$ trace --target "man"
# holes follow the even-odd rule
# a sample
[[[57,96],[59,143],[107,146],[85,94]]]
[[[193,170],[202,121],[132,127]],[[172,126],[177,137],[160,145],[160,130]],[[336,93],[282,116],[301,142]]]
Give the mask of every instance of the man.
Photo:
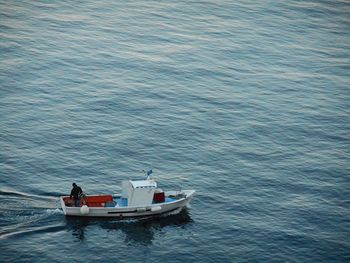
[[[82,194],[83,193],[81,188],[74,183],[72,184],[73,188],[71,191],[70,198],[70,200],[73,196],[74,200],[74,204],[76,207],[80,205],[79,200],[80,202],[80,197]]]

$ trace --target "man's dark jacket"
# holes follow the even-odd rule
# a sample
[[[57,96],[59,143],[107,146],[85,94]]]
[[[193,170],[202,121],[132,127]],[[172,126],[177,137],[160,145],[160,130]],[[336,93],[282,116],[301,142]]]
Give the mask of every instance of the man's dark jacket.
[[[79,199],[79,195],[82,193],[82,189],[78,186],[74,186],[72,190],[71,189],[70,199],[73,195],[74,199]]]

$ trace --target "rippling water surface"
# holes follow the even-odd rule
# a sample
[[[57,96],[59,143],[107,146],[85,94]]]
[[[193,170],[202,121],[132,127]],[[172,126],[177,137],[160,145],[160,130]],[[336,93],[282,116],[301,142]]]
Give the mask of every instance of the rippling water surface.
[[[0,225],[0,262],[348,262],[350,258],[350,137],[350,76],[350,5],[348,1],[103,1],[0,1],[0,7]],[[120,190],[120,181],[132,178],[143,178],[142,170],[151,168],[162,189],[196,189],[197,194],[188,208],[180,213],[153,219],[125,220],[65,219],[59,206],[58,196],[69,193],[74,180],[88,193],[114,193]]]

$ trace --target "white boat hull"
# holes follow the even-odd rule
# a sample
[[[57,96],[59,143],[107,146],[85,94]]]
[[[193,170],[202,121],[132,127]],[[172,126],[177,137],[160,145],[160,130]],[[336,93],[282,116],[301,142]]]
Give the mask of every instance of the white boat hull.
[[[119,218],[130,217],[139,217],[152,216],[161,214],[177,210],[180,210],[189,204],[195,192],[194,190],[182,190],[180,193],[184,197],[168,202],[158,203],[152,204],[145,206],[128,206],[106,207],[88,207],[88,212],[82,211],[81,207],[76,207],[66,206],[64,200],[64,196],[60,197],[60,200],[63,212],[67,216],[92,217],[115,217]],[[169,196],[179,194],[178,192],[172,191],[174,192],[166,192],[166,195]]]

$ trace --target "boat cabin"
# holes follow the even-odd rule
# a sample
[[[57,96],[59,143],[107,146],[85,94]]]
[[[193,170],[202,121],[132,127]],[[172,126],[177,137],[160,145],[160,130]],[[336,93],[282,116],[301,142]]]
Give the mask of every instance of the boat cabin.
[[[155,191],[157,187],[157,183],[153,180],[138,180],[136,181],[130,180],[126,181],[122,181],[122,198],[128,200],[128,206],[140,206],[151,205],[153,201]]]

